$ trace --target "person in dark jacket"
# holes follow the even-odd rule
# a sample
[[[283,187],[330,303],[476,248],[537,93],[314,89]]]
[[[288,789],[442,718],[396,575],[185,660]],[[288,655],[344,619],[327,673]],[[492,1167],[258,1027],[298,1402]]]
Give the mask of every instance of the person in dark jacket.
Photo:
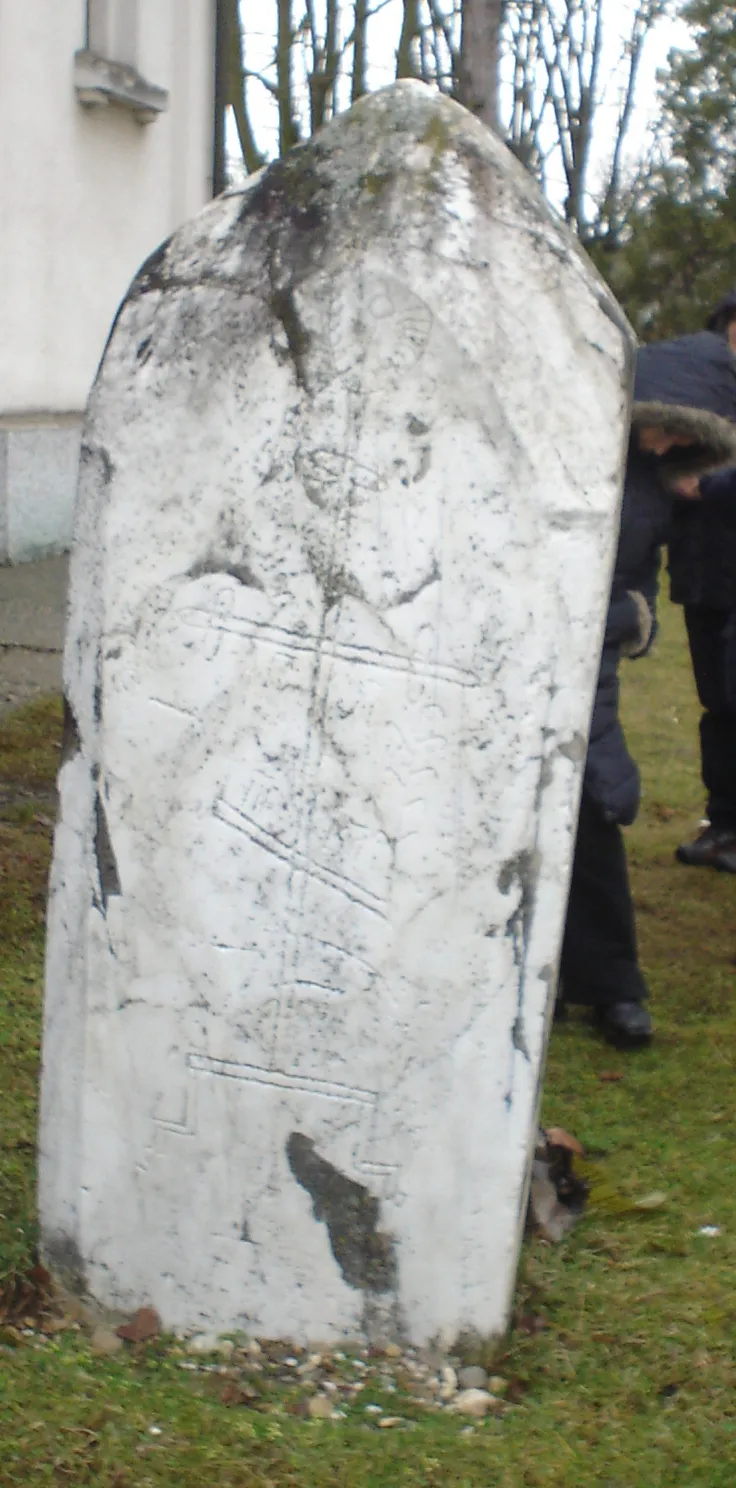
[[[681,844],[676,855],[681,862],[693,866],[709,866],[736,874],[736,468],[701,481],[698,500],[675,501],[669,544],[670,591],[673,602],[683,607],[696,686],[703,711],[700,724],[701,770],[707,797],[706,814],[709,824],[693,840]],[[731,370],[718,411],[736,421],[736,290],[722,300],[710,316],[706,333],[718,338],[721,357]]]
[[[607,1040],[623,1046],[647,1043],[652,1035],[646,984],[638,963],[635,919],[621,826],[633,822],[639,805],[639,773],[629,754],[618,714],[618,667],[621,656],[644,656],[653,638],[660,552],[668,537],[674,500],[681,491],[690,491],[700,475],[736,461],[736,430],[719,412],[726,405],[731,367],[723,358],[720,338],[705,333],[643,348],[638,354],[630,444],[625,476],[619,543],[590,733],[561,962],[561,1002],[589,1005]]]

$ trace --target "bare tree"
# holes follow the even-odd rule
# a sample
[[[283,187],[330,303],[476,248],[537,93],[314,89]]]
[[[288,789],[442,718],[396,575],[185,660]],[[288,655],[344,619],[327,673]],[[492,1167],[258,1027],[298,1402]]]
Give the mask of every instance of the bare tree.
[[[226,109],[232,109],[245,168],[250,173],[260,168],[265,161],[257,146],[249,115],[246,83],[245,42],[238,0],[218,0],[218,63],[222,92],[222,101]]]
[[[490,128],[499,129],[498,105],[500,40],[506,0],[463,0],[462,13],[458,98],[471,112],[475,114]]]
[[[258,24],[251,35],[238,14],[238,0],[219,0],[226,17],[227,102],[232,111],[246,170],[256,169],[262,158],[248,109],[250,87],[258,89],[273,113],[279,154],[310,134],[376,84],[370,68],[378,60],[386,77],[386,41],[380,59],[371,52],[374,17],[387,10],[396,22],[395,76],[418,77],[461,101],[490,127],[496,127],[584,240],[621,232],[624,215],[626,146],[636,100],[642,52],[653,27],[677,0],[637,0],[629,7],[630,27],[623,35],[621,0],[258,0]],[[605,100],[608,124],[613,106],[615,121],[609,155],[604,159],[596,134]],[[261,45],[260,71],[245,66],[252,41]],[[271,27],[273,40],[264,55],[262,32]]]
[[[599,234],[602,220],[613,223],[621,209],[625,149],[635,104],[643,48],[656,23],[670,7],[669,0],[636,0],[627,33],[621,34],[621,10],[617,0],[507,0],[502,37],[503,60],[511,74],[511,105],[506,130],[510,145],[548,191],[552,174],[563,177],[555,194],[560,196],[565,217],[583,237]],[[591,176],[597,125],[604,100],[616,110],[609,160],[598,162],[603,181],[594,192]],[[611,79],[612,36],[619,35],[619,58]],[[609,97],[613,88],[617,94],[615,102]]]

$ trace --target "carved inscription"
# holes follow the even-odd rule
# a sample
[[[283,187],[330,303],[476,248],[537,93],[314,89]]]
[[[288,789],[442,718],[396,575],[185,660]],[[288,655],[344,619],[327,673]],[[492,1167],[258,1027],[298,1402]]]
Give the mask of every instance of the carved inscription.
[[[181,611],[182,623],[210,632],[220,632],[254,641],[258,644],[288,653],[309,653],[381,670],[401,672],[414,676],[461,687],[478,687],[479,678],[470,670],[440,663],[432,663],[423,659],[369,646],[292,632],[277,626],[234,615],[227,618],[202,608],[191,607]]]

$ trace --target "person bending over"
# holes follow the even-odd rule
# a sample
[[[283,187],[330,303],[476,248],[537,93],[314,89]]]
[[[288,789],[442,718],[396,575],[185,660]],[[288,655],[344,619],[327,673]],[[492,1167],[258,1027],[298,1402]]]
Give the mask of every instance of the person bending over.
[[[720,342],[708,335],[704,346],[696,336],[642,348],[638,355],[630,442],[625,475],[619,543],[590,733],[561,962],[560,1007],[570,1002],[589,1006],[606,1039],[622,1047],[648,1043],[653,1026],[647,1006],[647,986],[639,965],[635,918],[621,827],[634,821],[639,805],[639,773],[628,751],[619,716],[618,666],[621,656],[643,656],[649,648],[654,634],[656,597],[661,548],[668,536],[674,498],[694,491],[698,476],[736,461],[736,428],[717,414],[726,370],[719,360]],[[692,379],[693,362],[700,369],[700,379]]]

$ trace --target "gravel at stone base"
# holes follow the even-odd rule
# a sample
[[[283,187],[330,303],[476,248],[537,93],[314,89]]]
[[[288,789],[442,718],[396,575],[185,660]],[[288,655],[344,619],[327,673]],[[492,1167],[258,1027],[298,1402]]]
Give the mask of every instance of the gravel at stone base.
[[[302,1347],[289,1340],[247,1338],[242,1334],[218,1334],[213,1330],[165,1338],[155,1309],[144,1307],[131,1315],[105,1310],[65,1289],[46,1275],[39,1298],[38,1316],[6,1324],[6,1333],[40,1351],[62,1333],[76,1332],[96,1358],[115,1355],[121,1359],[159,1339],[169,1365],[208,1379],[224,1405],[246,1407],[265,1414],[288,1414],[306,1421],[358,1421],[368,1429],[413,1429],[427,1412],[455,1415],[461,1434],[468,1434],[514,1409],[525,1393],[524,1381],[491,1373],[470,1359],[481,1351],[481,1340],[462,1339],[462,1357],[443,1352],[439,1347],[413,1348],[392,1342],[368,1348],[358,1340],[346,1340],[341,1350],[330,1344]]]
[[[223,1381],[223,1398],[229,1403],[247,1405],[255,1409],[269,1409],[269,1389],[275,1384],[289,1387],[285,1409],[308,1420],[340,1421],[361,1414],[365,1425],[380,1429],[413,1428],[418,1410],[452,1413],[481,1422],[488,1416],[502,1415],[511,1407],[504,1397],[508,1382],[498,1374],[490,1377],[484,1368],[427,1351],[402,1350],[395,1344],[381,1350],[355,1348],[345,1351],[313,1351],[270,1340],[244,1342],[200,1333],[173,1345],[172,1354],[183,1370],[220,1376]],[[375,1396],[392,1396],[391,1407],[378,1403]]]

